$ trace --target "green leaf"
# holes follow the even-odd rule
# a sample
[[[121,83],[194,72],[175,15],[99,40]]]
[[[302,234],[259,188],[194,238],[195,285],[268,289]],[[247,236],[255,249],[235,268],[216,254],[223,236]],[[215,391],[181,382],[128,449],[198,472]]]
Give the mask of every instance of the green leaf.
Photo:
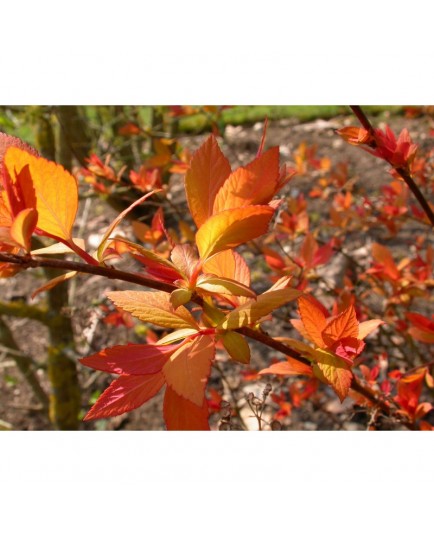
[[[248,364],[250,361],[250,348],[245,338],[241,335],[233,331],[229,331],[222,334],[222,343],[226,350],[233,360],[237,361],[244,364]]]

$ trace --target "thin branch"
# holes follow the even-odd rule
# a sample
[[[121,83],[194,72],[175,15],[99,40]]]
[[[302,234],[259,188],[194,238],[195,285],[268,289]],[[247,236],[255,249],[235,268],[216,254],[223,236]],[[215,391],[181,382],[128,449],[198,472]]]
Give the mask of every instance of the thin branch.
[[[90,265],[78,262],[37,256],[23,256],[6,253],[0,253],[0,262],[15,264],[19,265],[22,269],[35,268],[50,268],[99,275],[111,279],[120,280],[155,289],[170,293],[178,287],[168,283],[161,282],[135,273],[127,272],[110,267]]]

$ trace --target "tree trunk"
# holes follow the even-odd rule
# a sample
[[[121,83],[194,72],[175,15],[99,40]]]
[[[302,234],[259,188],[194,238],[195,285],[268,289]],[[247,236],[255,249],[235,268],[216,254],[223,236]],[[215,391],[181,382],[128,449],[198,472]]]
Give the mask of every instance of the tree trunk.
[[[50,319],[49,330],[49,344],[47,360],[48,374],[51,385],[49,415],[52,423],[56,429],[65,430],[78,430],[78,415],[81,408],[81,395],[78,380],[76,362],[72,355],[75,347],[71,319],[63,313],[68,304],[68,282],[64,282],[47,292]],[[38,149],[45,158],[56,161],[55,138],[50,114],[40,106],[37,125],[37,131]],[[59,162],[67,169],[71,169],[71,151],[64,146],[68,143],[61,132],[59,139],[59,156],[64,160]],[[46,269],[46,275],[50,279],[59,275],[57,271]]]

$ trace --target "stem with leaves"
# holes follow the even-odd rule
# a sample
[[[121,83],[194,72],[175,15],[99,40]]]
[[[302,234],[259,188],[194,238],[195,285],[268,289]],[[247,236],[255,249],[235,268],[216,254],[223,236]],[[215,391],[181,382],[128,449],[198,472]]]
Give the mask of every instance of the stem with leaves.
[[[402,167],[397,167],[388,161],[388,162],[406,183],[430,221],[434,228],[434,213],[429,203],[411,176],[408,170]],[[370,145],[374,148],[378,145],[376,131],[360,106],[351,105],[350,108],[359,120],[365,130],[367,130],[373,140]]]
[[[120,280],[169,293],[178,288],[174,285],[154,280],[136,273],[127,272],[109,267],[83,264],[79,262],[39,257],[33,257],[29,255],[22,256],[6,253],[0,253],[0,262],[3,262],[20,265],[22,269],[33,268],[55,268],[68,271],[74,271],[102,276],[111,279]],[[354,376],[351,383],[351,388],[379,408],[388,416],[392,417],[409,429],[418,429],[411,421],[397,414],[391,406],[381,395],[362,383]],[[297,351],[276,340],[261,331],[247,327],[242,327],[235,330],[239,333],[259,342],[301,363],[309,365],[311,363]],[[200,305],[203,303],[202,298],[194,294],[191,300]]]

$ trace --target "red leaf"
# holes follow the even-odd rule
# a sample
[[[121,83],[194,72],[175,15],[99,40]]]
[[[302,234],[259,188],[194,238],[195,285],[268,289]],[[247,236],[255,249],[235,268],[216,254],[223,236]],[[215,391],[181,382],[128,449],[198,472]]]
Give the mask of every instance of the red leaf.
[[[140,376],[127,375],[121,376],[112,382],[109,387],[105,390],[91,409],[84,418],[85,421],[101,418],[106,418],[116,416],[134,410],[156,395],[164,384],[164,376],[160,371],[159,373]]]
[[[116,346],[104,349],[97,353],[79,360],[84,365],[94,369],[116,374],[141,375],[154,374],[160,371],[171,355],[178,349],[180,345],[156,345],[130,344],[128,345]]]

